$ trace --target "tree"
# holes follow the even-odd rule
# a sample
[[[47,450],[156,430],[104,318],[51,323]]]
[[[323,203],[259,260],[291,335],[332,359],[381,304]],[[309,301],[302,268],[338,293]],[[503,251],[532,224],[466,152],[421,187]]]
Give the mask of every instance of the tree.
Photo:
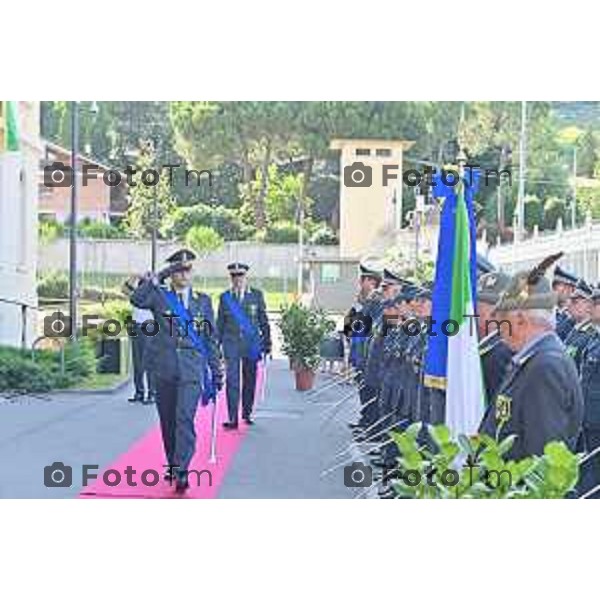
[[[543,210],[542,203],[538,197],[531,195],[529,195],[524,198],[524,208],[525,228],[531,232],[536,224],[538,227],[542,224]]]
[[[545,230],[555,230],[560,217],[564,224],[566,212],[566,203],[563,199],[555,197],[550,197],[544,202],[543,213],[543,225]]]
[[[130,199],[125,219],[125,227],[129,233],[135,237],[144,238],[150,235],[156,220],[160,232],[160,225],[163,221],[174,209],[174,204],[168,182],[168,173],[160,172],[156,165],[153,150],[149,145],[142,145],[136,167],[137,171],[132,177],[132,184],[129,189]],[[147,185],[142,178],[144,173],[152,169],[159,174],[158,182],[154,185]],[[157,215],[154,214],[154,206],[156,200],[157,206]]]
[[[204,255],[211,252],[219,249],[223,246],[224,240],[215,230],[209,227],[201,226],[197,225],[189,229],[185,237],[186,246],[190,247],[200,255]]]
[[[600,160],[600,145],[597,134],[591,129],[587,129],[577,141],[577,174],[582,177],[591,178],[596,177],[596,169]]]

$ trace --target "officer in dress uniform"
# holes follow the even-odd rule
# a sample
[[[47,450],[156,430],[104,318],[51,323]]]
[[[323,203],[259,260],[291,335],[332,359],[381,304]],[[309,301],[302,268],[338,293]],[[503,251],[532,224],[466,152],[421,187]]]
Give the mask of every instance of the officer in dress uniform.
[[[382,379],[379,400],[379,409],[382,438],[387,440],[383,445],[381,451],[381,459],[376,459],[371,462],[374,466],[389,470],[395,467],[398,454],[396,446],[391,439],[388,440],[390,429],[396,427],[404,428],[408,424],[410,417],[410,407],[407,395],[407,384],[411,368],[408,364],[406,356],[406,349],[410,339],[403,327],[410,314],[408,304],[414,297],[414,288],[405,285],[402,291],[393,298],[385,301],[384,305],[386,312],[386,332],[383,344]]]
[[[568,272],[557,265],[554,271],[552,283],[553,291],[558,295],[558,307],[556,321],[556,332],[560,339],[564,341],[572,328],[576,323],[569,311],[569,298],[574,291],[578,280],[574,275]]]
[[[581,380],[585,406],[584,412],[581,450],[587,453],[593,452],[600,444],[600,289],[594,289],[592,295],[592,301],[594,305],[592,316],[592,320],[594,324],[594,332],[583,353],[581,368]],[[581,479],[578,487],[582,493],[587,493],[600,484],[600,452],[583,463],[581,470]],[[600,490],[591,495],[592,498],[600,498]]]
[[[410,282],[394,270],[385,267],[382,272],[380,310],[375,329],[377,335],[368,348],[366,367],[367,375],[365,379],[371,389],[373,403],[369,406],[374,406],[373,415],[374,421],[366,435],[367,439],[372,438],[380,439],[380,433],[384,428],[383,418],[387,418],[386,413],[382,412],[381,388],[382,378],[385,372],[383,368],[383,362],[385,339],[388,334],[389,325],[388,318],[392,319],[394,326],[397,319],[395,299],[405,286],[409,286]],[[369,453],[373,456],[380,456],[380,451],[374,450]],[[387,308],[387,318],[383,307]],[[359,439],[364,437],[359,433]]]
[[[152,351],[147,348],[153,339],[143,333],[142,327],[145,322],[153,321],[153,316],[151,311],[133,306],[131,319],[127,321],[131,324],[129,334],[133,371],[134,395],[127,400],[131,403],[138,402],[142,404],[154,404],[156,400],[156,392],[151,369],[148,369],[148,357]],[[139,276],[133,276],[125,281],[122,290],[125,295],[130,296],[135,289],[139,280]]]
[[[382,276],[381,272],[365,264],[359,264],[358,291],[356,301],[348,313],[345,320],[346,332],[350,340],[350,364],[355,370],[355,379],[359,387],[359,398],[361,406],[359,422],[348,424],[351,429],[364,430],[376,422],[376,404],[371,401],[377,392],[365,382],[365,372],[370,341],[382,318],[382,295],[379,289]],[[354,324],[358,325],[360,329],[357,332]]]
[[[222,345],[226,368],[226,390],[229,420],[222,425],[226,429],[237,429],[241,394],[242,417],[249,426],[253,424],[252,414],[256,389],[256,381],[257,365],[260,359],[270,354],[272,350],[270,328],[263,292],[259,289],[248,285],[247,281],[248,265],[240,262],[234,262],[227,266],[231,281],[231,287],[220,295],[217,322],[218,337]]]
[[[149,346],[148,367],[153,371],[157,394],[157,404],[165,453],[168,466],[165,478],[170,481],[175,476],[177,492],[188,488],[188,468],[195,450],[196,436],[194,420],[199,400],[203,394],[213,396],[222,386],[222,374],[219,351],[214,334],[215,326],[211,300],[207,294],[194,292],[192,288],[192,262],[196,255],[189,250],[182,249],[172,254],[167,260],[169,266],[157,275],[151,273],[143,276],[130,298],[134,306],[152,311],[158,329]],[[166,279],[170,279],[170,286],[162,285]]]
[[[514,444],[508,454],[509,458],[518,459],[532,455],[541,455],[546,444],[553,440],[564,441],[573,451],[581,429],[583,414],[583,397],[575,365],[554,331],[554,314],[557,298],[544,274],[546,270],[560,255],[555,255],[547,258],[531,271],[518,273],[513,277],[497,303],[495,313],[500,320],[507,319],[511,327],[501,327],[501,335],[514,352],[509,368],[495,398],[488,406],[480,428],[481,432],[500,439],[512,434],[517,436]]]
[[[569,298],[569,310],[574,320],[575,324],[566,336],[564,341],[568,354],[574,359],[578,372],[580,372],[582,355],[595,330],[594,326],[591,319],[593,306],[592,297],[592,290],[581,278]]]
[[[419,321],[421,329],[419,335],[417,351],[414,361],[415,370],[418,383],[418,398],[417,409],[413,420],[429,424],[436,423],[435,417],[440,411],[440,405],[443,409],[444,394],[442,390],[438,390],[425,385],[425,364],[429,341],[429,322],[432,310],[432,295],[431,284],[427,283],[424,287],[419,290],[415,296],[414,305],[415,314]]]
[[[479,277],[477,297],[479,345],[479,349],[487,401],[491,401],[495,396],[502,381],[511,359],[513,352],[500,335],[499,327],[503,325],[494,318],[492,314],[501,294],[508,286],[511,277],[501,272],[490,272]]]

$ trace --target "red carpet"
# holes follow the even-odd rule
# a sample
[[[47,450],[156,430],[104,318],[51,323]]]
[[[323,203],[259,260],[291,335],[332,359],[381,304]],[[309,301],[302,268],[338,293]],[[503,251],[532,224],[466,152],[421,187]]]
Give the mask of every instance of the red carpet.
[[[217,463],[209,463],[212,406],[198,408],[196,419],[197,445],[195,454],[190,466],[190,470],[209,470],[212,476],[212,483],[206,473],[202,475],[198,486],[197,476],[190,472],[190,489],[184,494],[176,494],[173,486],[162,480],[165,461],[159,425],[154,427],[114,462],[98,474],[98,478],[81,490],[79,498],[207,498],[215,498],[229,466],[246,433],[248,427],[242,421],[237,431],[227,431],[222,428],[222,422],[227,419],[226,399],[222,391],[217,401]],[[161,480],[154,486],[143,485],[141,478],[142,472],[152,468],[160,474]],[[121,474],[121,482],[115,486],[108,485],[103,481],[102,474],[110,469],[114,469]],[[257,373],[256,402],[260,400],[263,384],[263,369],[260,365]],[[131,477],[138,487],[128,486],[125,470],[129,465],[137,472]]]

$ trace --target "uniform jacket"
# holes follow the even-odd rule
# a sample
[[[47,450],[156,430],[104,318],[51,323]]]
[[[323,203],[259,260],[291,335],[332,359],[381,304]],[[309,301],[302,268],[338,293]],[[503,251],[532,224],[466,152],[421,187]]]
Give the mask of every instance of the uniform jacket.
[[[502,439],[511,434],[518,435],[508,455],[510,459],[520,459],[527,456],[543,454],[544,446],[551,440],[563,440],[573,451],[581,428],[583,415],[583,397],[574,361],[566,354],[563,344],[553,332],[543,337],[522,357],[512,359],[506,375],[493,402],[487,408],[480,430],[488,435]]]
[[[217,336],[222,345],[225,358],[250,357],[250,342],[243,333],[223,298],[227,292],[223,292],[219,299],[217,322]],[[263,292],[256,288],[249,287],[245,290],[241,304],[242,309],[259,332],[261,345],[261,351],[267,354],[271,352],[271,342],[270,329]]]
[[[578,372],[581,370],[581,362],[583,354],[588,343],[590,342],[595,331],[595,327],[589,319],[576,324],[570,331],[564,340],[564,343],[567,349],[567,353],[574,359]]]
[[[560,309],[556,315],[556,332],[559,338],[564,341],[571,331],[575,325],[575,321],[573,317],[564,309]]]
[[[365,370],[367,362],[370,342],[381,322],[383,318],[382,296],[378,290],[373,290],[364,301],[355,303],[346,316],[345,322],[349,322],[361,316],[370,322],[370,329],[362,336],[353,335],[350,339],[350,361],[353,367],[360,370]]]
[[[584,413],[584,427],[588,429],[600,429],[600,332],[595,328],[594,334],[591,339],[584,352],[582,360],[581,373],[581,380],[585,406]]]
[[[158,379],[173,381],[199,383],[204,386],[205,359],[199,351],[195,349],[186,333],[186,325],[180,328],[179,320],[172,313],[162,292],[170,291],[164,286],[158,286],[150,280],[143,280],[132,294],[130,299],[132,304],[137,307],[151,310],[159,327],[157,335],[151,338],[150,350],[148,358],[148,368],[152,370]],[[208,350],[208,362],[216,385],[221,388],[222,374],[218,346],[215,334],[214,315],[210,298],[206,294],[190,292],[188,310],[195,323],[190,323],[206,342]]]
[[[499,332],[495,330],[480,341],[479,346],[479,350],[481,361],[487,402],[491,402],[495,396],[503,380],[506,370],[510,363],[513,353],[510,348],[501,338]]]

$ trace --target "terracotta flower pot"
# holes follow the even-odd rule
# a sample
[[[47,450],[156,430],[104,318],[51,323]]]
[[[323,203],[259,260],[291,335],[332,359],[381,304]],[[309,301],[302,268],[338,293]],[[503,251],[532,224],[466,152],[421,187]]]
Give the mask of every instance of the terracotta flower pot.
[[[315,372],[309,369],[301,368],[297,368],[295,371],[296,391],[306,391],[312,389],[314,385],[315,376]]]

